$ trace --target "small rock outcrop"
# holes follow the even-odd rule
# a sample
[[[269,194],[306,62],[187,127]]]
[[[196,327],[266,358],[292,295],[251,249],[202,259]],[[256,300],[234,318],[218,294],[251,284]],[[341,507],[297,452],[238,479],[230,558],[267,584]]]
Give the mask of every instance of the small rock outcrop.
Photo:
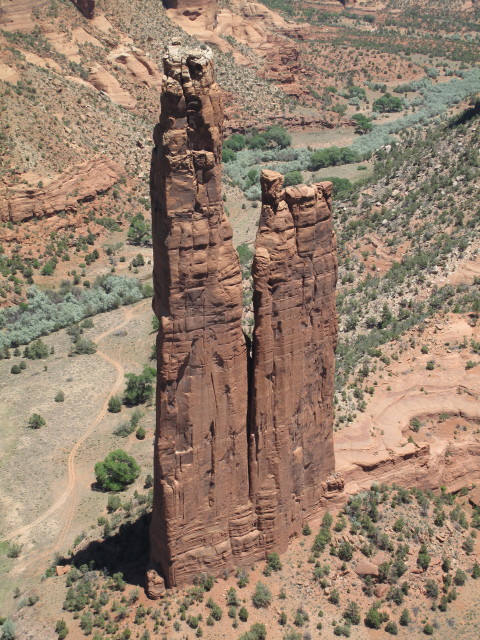
[[[115,161],[103,156],[74,166],[50,179],[38,177],[38,182],[36,186],[30,186],[23,184],[0,186],[0,222],[8,222],[19,223],[34,218],[47,218],[65,211],[74,212],[78,210],[80,203],[93,200],[95,196],[107,190],[125,174],[125,168]]]
[[[164,587],[178,586],[205,572],[219,576],[223,570],[252,564],[271,550],[284,551],[290,538],[300,532],[303,525],[343,484],[333,475],[333,373],[337,328],[335,297],[337,271],[336,248],[331,216],[331,183],[282,188],[283,176],[270,170],[262,173],[263,204],[253,266],[255,323],[252,359],[241,328],[242,284],[238,257],[232,243],[232,229],[223,209],[221,189],[221,162],[223,111],[219,88],[214,79],[211,50],[204,48],[189,53],[176,45],[169,47],[165,57],[160,121],[155,129],[150,182],[152,205],[152,233],[154,252],[154,311],[159,320],[157,348],[157,423],[154,460],[154,499],[150,535],[151,548],[146,590],[150,597],[161,597]]]
[[[265,169],[261,174],[262,206],[252,270],[254,289],[253,379],[251,397],[250,432],[250,469],[251,499],[255,505],[258,518],[257,525],[263,536],[267,548],[284,549],[292,536],[298,534],[304,521],[319,509],[324,489],[321,483],[334,471],[333,430],[334,353],[336,345],[337,327],[335,292],[337,276],[336,242],[332,227],[331,202],[332,184],[328,182],[283,188],[283,175]]]
[[[154,251],[154,311],[160,321],[157,348],[157,428],[154,459],[155,486],[151,533],[151,561],[163,573],[167,586],[183,584],[204,571],[218,575],[226,567],[234,568],[240,557],[247,561],[257,536],[253,532],[253,512],[249,497],[246,421],[247,407],[247,363],[246,346],[241,326],[242,306],[241,274],[238,256],[232,244],[232,228],[224,212],[221,190],[221,162],[223,113],[220,90],[214,79],[211,51],[207,48],[185,53],[179,45],[169,46],[165,59],[160,121],[155,130],[151,171],[152,231]]]

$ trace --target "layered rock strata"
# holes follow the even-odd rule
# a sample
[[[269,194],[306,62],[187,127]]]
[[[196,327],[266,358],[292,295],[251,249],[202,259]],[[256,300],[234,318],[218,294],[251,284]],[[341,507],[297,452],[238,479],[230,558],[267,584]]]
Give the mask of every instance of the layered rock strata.
[[[322,483],[334,469],[333,424],[334,353],[337,334],[335,291],[337,275],[336,243],[332,225],[331,196],[333,186],[330,182],[282,188],[283,175],[265,169],[261,174],[262,208],[253,264],[255,330],[253,342],[253,374],[251,394],[250,435],[250,496],[256,508],[257,522],[266,549],[284,550],[289,539],[300,531],[304,521],[319,509],[324,489]]]
[[[165,57],[160,121],[155,129],[151,173],[152,225],[154,252],[154,310],[161,323],[158,336],[157,429],[155,448],[155,491],[151,531],[151,558],[153,565],[161,570],[168,586],[185,583],[203,571],[218,575],[224,568],[238,565],[238,558],[249,559],[258,537],[253,525],[253,511],[249,501],[248,464],[246,426],[247,400],[247,353],[241,326],[242,304],[241,274],[238,257],[232,243],[232,229],[224,212],[221,192],[222,106],[219,88],[214,79],[211,51],[207,49],[186,53],[178,46],[170,46]]]
[[[113,186],[125,173],[124,167],[117,162],[104,156],[100,156],[94,159],[74,166],[50,179],[39,176],[37,186],[29,186],[22,183],[13,185],[0,185],[0,222],[8,222],[19,223],[34,218],[47,218],[58,214],[64,211],[71,212],[77,211],[81,203],[90,201]]]
[[[166,586],[180,586],[203,572],[218,575],[232,567],[252,564],[271,550],[284,551],[290,538],[299,533],[305,521],[319,508],[322,497],[328,498],[339,482],[327,480],[334,467],[332,439],[334,350],[336,342],[335,286],[337,274],[336,250],[331,217],[331,182],[282,189],[283,176],[267,170],[262,173],[263,204],[253,266],[255,314],[253,354],[249,356],[241,327],[242,287],[238,257],[232,243],[232,230],[223,209],[221,189],[221,161],[223,112],[219,88],[214,79],[211,50],[187,52],[177,45],[169,47],[164,62],[160,123],[155,127],[150,183],[152,203],[152,232],[154,252],[154,311],[160,322],[157,346],[157,424],[154,459],[155,477],[151,532],[151,564],[147,572],[147,593],[160,598]]]

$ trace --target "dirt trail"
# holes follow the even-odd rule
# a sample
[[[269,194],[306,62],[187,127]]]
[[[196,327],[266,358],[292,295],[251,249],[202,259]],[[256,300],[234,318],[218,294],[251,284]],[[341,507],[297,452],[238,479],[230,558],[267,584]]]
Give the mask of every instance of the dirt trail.
[[[63,544],[70,528],[76,509],[76,481],[75,458],[78,451],[82,445],[103,419],[107,413],[109,400],[119,389],[124,379],[124,369],[121,363],[102,351],[97,350],[97,354],[116,368],[118,374],[114,385],[110,390],[100,411],[69,453],[67,461],[68,473],[68,483],[64,491],[44,513],[28,524],[10,533],[2,541],[8,541],[23,535],[44,521],[54,513],[70,498],[68,509],[66,513],[65,521],[53,550],[58,551]],[[109,329],[95,338],[94,342],[98,344],[107,336],[122,329],[131,319],[133,315],[133,307],[122,307],[124,318],[121,323]],[[32,560],[20,567],[25,568]]]

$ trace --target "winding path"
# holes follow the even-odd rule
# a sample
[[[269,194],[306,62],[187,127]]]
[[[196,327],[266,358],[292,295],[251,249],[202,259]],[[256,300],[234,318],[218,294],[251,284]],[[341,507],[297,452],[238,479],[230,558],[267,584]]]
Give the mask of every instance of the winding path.
[[[100,411],[73,447],[67,458],[68,482],[64,491],[44,513],[28,524],[15,530],[2,540],[7,541],[20,537],[46,520],[54,513],[70,498],[65,520],[53,550],[58,551],[63,544],[70,528],[76,509],[76,484],[77,480],[75,466],[75,458],[81,446],[92,433],[108,412],[108,403],[111,397],[117,393],[124,379],[124,369],[121,363],[100,350],[97,350],[97,354],[116,368],[117,376],[114,384],[110,390]],[[122,329],[131,319],[133,315],[133,307],[122,307],[124,318],[121,323],[109,329],[95,338],[96,345],[109,335]]]

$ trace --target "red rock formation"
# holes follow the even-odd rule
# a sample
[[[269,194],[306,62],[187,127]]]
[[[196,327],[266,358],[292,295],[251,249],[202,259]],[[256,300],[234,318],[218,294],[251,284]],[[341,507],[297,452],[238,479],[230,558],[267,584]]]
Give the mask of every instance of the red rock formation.
[[[24,184],[0,186],[0,221],[18,223],[33,218],[43,218],[52,216],[64,211],[75,212],[78,208],[79,203],[92,200],[96,195],[107,190],[125,174],[124,168],[116,162],[108,158],[102,156],[75,166],[51,179],[38,179],[39,186],[29,186]]]
[[[166,9],[175,10],[176,15],[185,17],[189,20],[199,22],[205,29],[212,30],[216,27],[218,8],[218,4],[216,0],[164,0],[164,5]]]
[[[151,172],[152,226],[154,253],[154,311],[160,321],[157,352],[158,371],[157,390],[157,428],[154,459],[155,471],[154,503],[150,535],[152,565],[149,570],[149,593],[154,594],[162,591],[155,571],[162,573],[168,587],[185,583],[202,572],[219,575],[224,568],[252,561],[259,537],[253,526],[253,512],[249,499],[246,417],[247,411],[247,359],[245,342],[241,327],[242,303],[241,275],[238,257],[232,243],[232,229],[224,212],[221,191],[222,107],[220,91],[214,79],[211,50],[207,49],[186,53],[178,46],[170,46],[165,57],[160,121],[155,130]]]
[[[86,19],[93,19],[95,12],[95,0],[72,0],[73,3],[77,8],[83,15]]]
[[[253,376],[250,421],[250,494],[258,516],[257,526],[261,533],[266,549],[284,550],[291,536],[298,534],[305,520],[319,508],[324,489],[322,483],[334,469],[333,434],[333,414],[334,352],[337,334],[337,320],[335,304],[335,288],[337,276],[336,242],[332,227],[331,204],[332,183],[282,188],[283,175],[265,169],[261,174],[262,208],[253,265],[255,326],[253,345]]]

